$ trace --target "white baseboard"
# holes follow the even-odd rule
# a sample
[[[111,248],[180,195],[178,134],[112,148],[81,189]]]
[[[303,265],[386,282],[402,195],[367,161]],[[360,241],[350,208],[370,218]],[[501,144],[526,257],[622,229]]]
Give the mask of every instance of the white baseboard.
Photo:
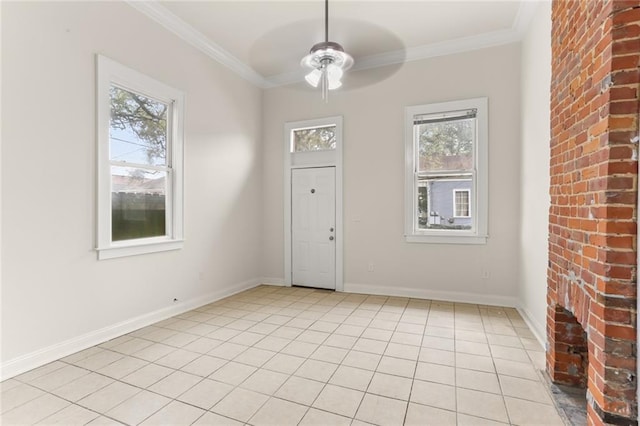
[[[520,305],[517,309],[527,325],[543,348],[546,350],[546,326],[535,321],[527,309]]]
[[[72,354],[152,324],[257,286],[261,284],[279,286],[285,286],[283,278],[275,278],[263,277],[242,282],[187,301],[177,303],[76,337],[18,357],[7,361],[2,361],[0,365],[0,381],[4,380]],[[521,307],[515,297],[458,292],[438,291],[425,289],[352,283],[344,283],[344,292],[406,297],[466,303],[512,307],[517,308],[536,337],[544,347],[545,344],[539,327],[525,309]]]
[[[372,285],[368,284],[348,283],[344,282],[344,292],[391,296],[406,297],[453,302],[468,303],[508,307],[518,307],[518,301],[515,297],[459,292],[442,291],[417,288],[386,286]]]
[[[0,364],[0,381],[10,378],[22,373],[77,352],[99,344],[157,322],[188,311],[257,286],[261,284],[262,279],[253,279],[244,282],[238,283],[199,297],[175,304],[93,331],[9,360]]]
[[[260,279],[261,283],[267,285],[280,286],[284,286],[286,285],[283,278],[278,278],[264,277]]]

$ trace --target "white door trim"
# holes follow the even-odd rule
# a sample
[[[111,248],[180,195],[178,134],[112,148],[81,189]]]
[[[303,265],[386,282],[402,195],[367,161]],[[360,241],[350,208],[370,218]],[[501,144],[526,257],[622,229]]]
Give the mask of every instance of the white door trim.
[[[325,118],[285,123],[284,128],[283,148],[284,152],[284,206],[284,282],[286,286],[292,286],[292,257],[291,240],[292,236],[291,227],[292,223],[291,210],[292,195],[291,190],[291,170],[298,168],[323,167],[335,167],[335,196],[336,220],[335,245],[336,261],[335,265],[336,275],[335,281],[336,285],[336,291],[344,292],[343,263],[344,236],[343,219],[343,123],[342,116],[334,116]],[[295,129],[326,126],[327,125],[336,125],[336,149],[330,153],[320,151],[315,159],[312,153],[305,153],[303,161],[296,161],[295,156],[291,151],[291,132]]]

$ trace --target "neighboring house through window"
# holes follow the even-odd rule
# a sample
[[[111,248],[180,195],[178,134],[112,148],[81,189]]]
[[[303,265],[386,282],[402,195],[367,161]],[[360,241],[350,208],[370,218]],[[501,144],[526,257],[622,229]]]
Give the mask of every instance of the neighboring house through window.
[[[405,144],[406,156],[405,201],[405,239],[410,242],[479,244],[486,242],[488,199],[487,176],[488,133],[487,124],[487,98],[465,100],[407,107],[405,111]]]
[[[102,56],[98,56],[98,92],[97,97],[98,133],[98,251],[100,259],[140,254],[181,248],[183,235],[182,167],[183,149],[183,118],[184,96],[182,92]]]

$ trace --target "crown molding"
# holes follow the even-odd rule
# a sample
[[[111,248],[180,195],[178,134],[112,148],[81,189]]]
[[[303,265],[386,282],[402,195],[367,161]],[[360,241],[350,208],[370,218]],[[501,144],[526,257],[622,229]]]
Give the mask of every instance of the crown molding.
[[[216,61],[230,69],[246,80],[259,87],[264,88],[272,87],[270,82],[252,68],[212,41],[203,34],[195,29],[190,25],[182,20],[166,8],[155,1],[146,1],[126,0],[128,4],[175,34],[188,43]]]
[[[301,68],[301,69],[294,71],[275,75],[267,77],[266,76],[266,80],[269,85],[267,88],[279,87],[304,81],[305,70]]]
[[[520,36],[522,39],[527,31],[535,13],[540,4],[550,2],[550,0],[525,0],[521,2],[512,27]]]
[[[524,0],[520,2],[519,8],[511,28],[492,32],[415,47],[404,50],[398,50],[381,54],[358,58],[352,70],[356,71],[421,60],[487,48],[521,41],[527,30],[534,14],[540,3],[547,0]],[[304,70],[299,70],[266,77],[262,76],[252,68],[212,41],[156,1],[148,1],[126,0],[128,4],[163,26],[211,58],[232,70],[245,79],[258,87],[266,89],[301,82],[304,76]]]

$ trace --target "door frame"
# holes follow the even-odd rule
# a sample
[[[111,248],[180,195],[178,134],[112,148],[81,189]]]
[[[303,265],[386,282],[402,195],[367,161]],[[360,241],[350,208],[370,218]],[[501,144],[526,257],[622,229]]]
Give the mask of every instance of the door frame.
[[[340,292],[344,291],[343,267],[344,232],[343,225],[343,120],[341,115],[323,118],[292,122],[286,122],[284,126],[284,195],[283,199],[284,203],[284,285],[290,287],[292,283],[292,200],[291,182],[293,169],[331,167],[335,167],[335,257],[335,290]],[[336,125],[336,148],[332,151],[326,151],[295,153],[291,153],[291,134],[293,130],[321,126]]]

